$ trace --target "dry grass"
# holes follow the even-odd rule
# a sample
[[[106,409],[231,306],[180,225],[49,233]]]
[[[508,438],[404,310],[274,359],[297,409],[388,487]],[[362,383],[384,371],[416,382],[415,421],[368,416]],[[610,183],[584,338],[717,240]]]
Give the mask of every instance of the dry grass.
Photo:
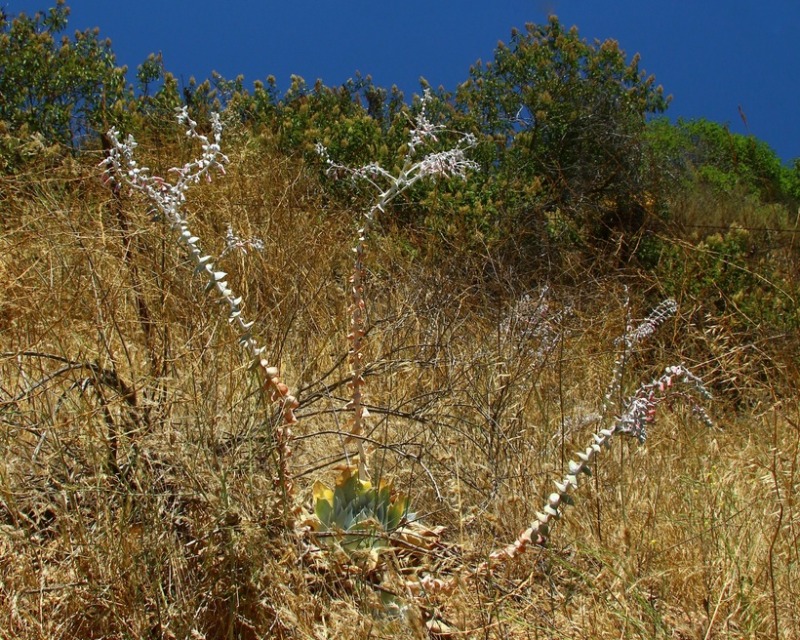
[[[91,165],[65,161],[54,171],[1,179],[0,269],[5,287],[0,309],[0,638],[218,638],[425,637],[432,616],[458,637],[515,638],[791,638],[800,633],[800,512],[795,498],[800,480],[800,407],[796,397],[797,366],[775,349],[739,344],[720,318],[710,327],[695,328],[688,305],[624,371],[627,390],[683,358],[719,390],[711,431],[679,406],[661,414],[645,447],[623,440],[604,455],[546,548],[533,550],[502,574],[462,584],[455,594],[411,602],[404,620],[381,615],[377,592],[343,570],[339,556],[316,558],[276,518],[271,408],[264,401],[220,309],[208,303],[164,228],[150,221],[145,203],[126,196],[116,203]],[[584,447],[593,427],[583,419],[600,408],[625,318],[621,280],[584,278],[586,287],[550,289],[547,312],[531,315],[553,342],[542,352],[543,334],[531,335],[508,312],[522,294],[500,268],[472,267],[461,255],[415,262],[387,238],[374,243],[370,255],[367,395],[372,466],[411,494],[415,510],[428,526],[445,525],[444,542],[429,560],[444,575],[479,562],[526,527],[577,447]],[[206,244],[219,253],[229,221],[240,236],[263,238],[265,252],[226,256],[223,261],[285,380],[294,385],[301,403],[293,463],[302,497],[354,448],[343,444],[342,408],[347,398],[347,284],[353,228],[352,214],[325,203],[315,180],[301,164],[276,154],[268,139],[240,139],[227,178],[197,187],[187,208]],[[747,394],[748,403],[727,401],[732,386]],[[147,162],[164,170],[168,154]]]

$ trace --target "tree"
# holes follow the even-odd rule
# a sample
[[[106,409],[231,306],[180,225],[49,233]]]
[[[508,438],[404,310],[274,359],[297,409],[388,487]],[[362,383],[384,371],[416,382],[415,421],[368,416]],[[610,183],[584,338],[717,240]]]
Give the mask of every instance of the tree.
[[[0,15],[0,118],[12,131],[25,127],[32,133],[39,133],[49,142],[58,142],[75,147],[87,137],[103,131],[120,120],[125,112],[126,103],[131,97],[131,90],[125,79],[125,68],[117,67],[110,40],[101,40],[97,29],[74,33],[72,40],[64,34],[58,42],[55,37],[66,29],[69,12],[64,0],[57,0],[56,5],[45,13],[39,12],[32,17],[22,13],[11,19],[4,13]]]
[[[576,28],[565,29],[554,15],[546,25],[528,24],[524,31],[513,31],[510,44],[499,44],[492,62],[484,64],[479,61],[471,70],[470,79],[458,89],[457,103],[460,110],[474,119],[476,128],[498,142],[497,167],[518,190],[524,190],[525,183],[539,182],[538,199],[539,209],[559,209],[581,222],[628,226],[626,209],[643,199],[643,135],[648,115],[663,112],[668,104],[661,87],[639,69],[638,54],[629,61],[614,39],[591,44],[580,38]]]

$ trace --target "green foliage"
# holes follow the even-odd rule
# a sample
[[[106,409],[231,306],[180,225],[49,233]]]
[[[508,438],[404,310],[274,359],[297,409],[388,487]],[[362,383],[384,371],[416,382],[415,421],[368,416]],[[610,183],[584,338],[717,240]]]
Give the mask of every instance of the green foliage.
[[[388,116],[381,105],[383,101],[381,90],[375,89],[369,79],[350,81],[339,88],[328,88],[319,80],[311,90],[300,76],[293,76],[290,88],[275,106],[276,123],[281,147],[287,151],[299,150],[309,160],[316,162],[315,144],[322,143],[335,156],[347,164],[360,165],[378,157],[385,157],[387,153],[383,137],[383,122]],[[358,97],[364,89],[372,98],[373,103],[365,108]]]
[[[247,106],[250,115],[255,122],[261,123],[270,122],[275,119],[279,97],[279,91],[277,87],[277,82],[275,76],[268,76],[266,84],[259,80],[255,81],[254,88]]]
[[[458,88],[457,101],[460,110],[495,147],[495,158],[486,158],[512,192],[526,192],[526,184],[538,183],[532,203],[527,197],[514,207],[523,209],[560,207],[576,216],[602,221],[604,211],[616,211],[627,202],[639,199],[644,189],[642,171],[643,138],[646,116],[664,111],[668,102],[654,80],[640,71],[637,55],[629,62],[615,41],[589,43],[579,37],[577,29],[565,29],[554,16],[546,25],[529,24],[524,31],[514,31],[509,45],[499,44],[492,62],[473,66],[469,80]]]
[[[155,144],[159,144],[165,133],[176,133],[175,118],[175,111],[183,105],[176,78],[165,69],[161,54],[150,54],[144,62],[138,66],[136,75],[138,83],[139,96],[136,100],[136,128],[140,130],[139,137],[146,131],[153,135]]]
[[[190,116],[195,120],[202,122],[209,122],[212,113],[222,111],[223,105],[217,94],[216,89],[212,86],[212,82],[208,79],[199,82],[193,75],[182,89],[183,102],[189,110]]]
[[[21,13],[11,20],[3,14],[0,18],[0,93],[4,97],[0,104],[0,120],[13,130],[24,127],[31,133],[40,133],[48,143],[56,142],[72,146],[79,144],[87,137],[123,121],[131,91],[125,80],[125,69],[117,67],[110,40],[101,40],[97,29],[74,33],[72,40],[64,34],[58,41],[56,37],[66,29],[69,10],[63,0],[57,0],[56,6],[45,13],[40,12],[31,17]]]
[[[369,481],[359,479],[358,469],[348,467],[343,470],[332,488],[317,480],[313,487],[314,511],[316,518],[313,524],[316,531],[332,534],[333,538],[343,549],[350,551],[357,549],[388,546],[387,535],[396,530],[405,520],[413,517],[408,510],[408,497],[396,494],[388,483],[382,482],[376,487]]]
[[[153,96],[144,95],[139,98],[138,103],[140,113],[156,118],[162,128],[169,129],[174,121],[174,115],[176,110],[183,105],[178,89],[178,83],[175,77],[169,72],[164,72],[161,78],[162,83],[157,92]]]
[[[770,327],[781,330],[796,330],[800,325],[800,309],[797,304],[798,289],[773,263],[768,252],[764,253],[764,241],[755,238],[751,232],[734,224],[727,232],[713,234],[691,247],[651,236],[643,241],[639,253],[640,260],[655,274],[666,293],[680,299],[689,298],[701,302],[705,311],[717,316],[730,315],[739,319],[739,328],[747,330]]]
[[[703,119],[680,120],[674,125],[665,119],[656,119],[649,124],[647,138],[656,170],[670,181],[669,189],[687,188],[692,182],[709,186],[722,196],[738,195],[742,193],[756,195],[763,203],[775,203],[796,204],[800,195],[800,171],[783,166],[780,159],[768,145],[754,137],[731,133],[727,126]]]
[[[792,198],[794,202],[800,202],[800,158],[796,158],[793,163],[791,169],[786,170],[785,175],[786,193]]]
[[[162,55],[150,54],[146,60],[138,66],[136,76],[139,83],[139,90],[145,96],[149,95],[150,84],[159,80],[164,76],[164,68]]]

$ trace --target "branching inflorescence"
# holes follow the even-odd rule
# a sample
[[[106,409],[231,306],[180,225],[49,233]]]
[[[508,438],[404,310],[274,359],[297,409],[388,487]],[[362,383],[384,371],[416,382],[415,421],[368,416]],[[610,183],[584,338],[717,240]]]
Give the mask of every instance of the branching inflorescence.
[[[611,380],[604,396],[603,413],[609,413],[616,397],[620,391],[622,383],[622,378],[626,363],[637,345],[651,336],[665,321],[676,313],[678,308],[677,303],[673,298],[667,298],[654,308],[648,316],[637,325],[633,326],[632,321],[628,319],[625,333],[615,341],[616,345],[621,347],[612,369]],[[626,294],[625,308],[629,309],[629,301]]]
[[[239,343],[253,362],[253,367],[260,372],[264,385],[272,400],[280,404],[282,419],[274,432],[278,461],[278,476],[276,482],[283,492],[286,505],[294,490],[289,469],[291,426],[297,422],[294,411],[300,405],[280,378],[278,368],[272,365],[263,357],[267,347],[260,345],[252,333],[253,320],[248,321],[243,314],[243,299],[235,294],[228,281],[226,272],[216,269],[212,256],[203,252],[199,238],[191,231],[189,221],[183,212],[187,188],[203,179],[210,180],[213,172],[225,173],[224,166],[229,160],[221,151],[220,144],[222,125],[218,114],[211,114],[212,140],[197,130],[197,123],[189,117],[186,107],[178,111],[178,122],[187,126],[187,136],[201,144],[202,153],[200,157],[170,171],[178,177],[173,183],[151,174],[149,168],[140,166],[133,155],[138,144],[130,134],[123,142],[117,129],[111,129],[108,134],[111,145],[108,155],[101,163],[115,188],[119,187],[118,181],[145,195],[155,208],[159,216],[177,236],[177,241],[187,252],[195,267],[195,272],[206,280],[206,292],[214,292],[227,308],[228,322],[239,332]]]
[[[560,519],[564,505],[574,504],[572,494],[578,488],[581,475],[591,476],[591,466],[597,456],[604,448],[609,448],[614,435],[623,434],[634,436],[642,443],[646,438],[646,426],[655,420],[658,407],[665,401],[678,394],[688,400],[694,412],[708,425],[713,425],[710,417],[698,402],[698,398],[710,399],[710,395],[700,380],[682,365],[666,367],[663,375],[649,383],[642,384],[626,403],[624,412],[614,420],[612,425],[592,435],[592,442],[585,449],[575,453],[575,458],[569,461],[566,475],[559,481],[555,482],[555,491],[550,494],[541,511],[537,512],[530,526],[521,533],[514,542],[491,553],[488,559],[461,577],[467,579],[491,574],[504,565],[516,559],[532,545],[541,546],[546,544],[554,521]],[[458,583],[457,576],[444,579],[427,575],[407,583],[410,593],[450,593]]]
[[[478,168],[477,164],[467,158],[466,151],[476,144],[476,138],[470,134],[460,134],[454,146],[446,151],[429,152],[423,155],[419,152],[431,143],[439,143],[439,136],[445,132],[444,128],[431,122],[427,115],[427,107],[432,98],[430,91],[426,90],[422,99],[420,111],[415,118],[401,169],[395,174],[374,162],[355,169],[333,162],[323,144],[317,144],[317,152],[328,166],[328,173],[332,175],[348,174],[355,180],[366,180],[378,193],[374,203],[364,212],[353,251],[355,256],[353,271],[350,278],[350,330],[348,334],[350,363],[352,371],[351,398],[346,407],[353,415],[350,426],[350,434],[357,439],[359,451],[359,466],[362,479],[367,477],[365,456],[362,440],[358,438],[363,434],[364,419],[368,416],[363,399],[364,369],[363,339],[366,333],[365,302],[363,295],[363,284],[365,276],[364,260],[369,229],[377,216],[386,211],[386,207],[398,196],[418,182],[426,178],[445,178],[454,177],[465,179],[468,172]]]
[[[237,252],[243,254],[247,254],[249,250],[260,252],[264,250],[265,245],[262,239],[256,237],[244,239],[234,233],[232,225],[228,224],[225,239],[225,248],[220,255],[220,259],[230,253]]]

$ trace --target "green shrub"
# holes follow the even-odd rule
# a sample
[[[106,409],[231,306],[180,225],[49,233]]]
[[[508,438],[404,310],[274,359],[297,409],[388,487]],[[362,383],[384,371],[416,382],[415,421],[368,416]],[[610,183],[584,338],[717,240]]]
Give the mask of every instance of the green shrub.
[[[665,119],[657,119],[649,124],[647,138],[655,171],[669,179],[671,190],[686,188],[693,183],[709,185],[721,196],[738,195],[739,191],[755,195],[764,203],[782,203],[796,205],[800,193],[798,171],[784,166],[774,151],[764,142],[754,137],[731,133],[728,126],[702,119],[680,120],[674,125]]]
[[[46,13],[38,12],[32,18],[22,13],[11,19],[4,14],[0,15],[0,92],[0,120],[13,130],[26,126],[29,132],[41,134],[48,143],[56,142],[74,147],[123,120],[132,93],[125,79],[125,68],[117,67],[110,40],[100,40],[98,29],[76,32],[71,40],[67,35],[57,38],[66,28],[69,11],[63,0],[57,0],[57,4]]]
[[[533,194],[513,208],[523,213],[532,206],[550,209],[558,207],[594,225],[616,224],[628,203],[642,198],[645,183],[642,172],[643,140],[646,116],[666,110],[668,100],[653,79],[640,71],[638,55],[629,60],[614,40],[590,43],[580,38],[576,28],[567,29],[554,17],[545,25],[528,24],[524,31],[513,31],[510,44],[499,44],[492,62],[473,66],[469,81],[458,87],[457,104],[466,117],[474,119],[476,128],[498,145],[494,168],[514,193],[525,192],[528,185],[538,184]]]
[[[796,303],[797,291],[789,276],[781,271],[749,230],[733,225],[727,232],[711,234],[693,246],[655,237],[645,238],[639,249],[638,256],[642,263],[654,273],[666,293],[682,299],[689,298],[701,303],[703,311],[717,317],[728,315],[736,319],[740,328],[749,332],[755,329],[794,330],[800,326],[800,311]]]

